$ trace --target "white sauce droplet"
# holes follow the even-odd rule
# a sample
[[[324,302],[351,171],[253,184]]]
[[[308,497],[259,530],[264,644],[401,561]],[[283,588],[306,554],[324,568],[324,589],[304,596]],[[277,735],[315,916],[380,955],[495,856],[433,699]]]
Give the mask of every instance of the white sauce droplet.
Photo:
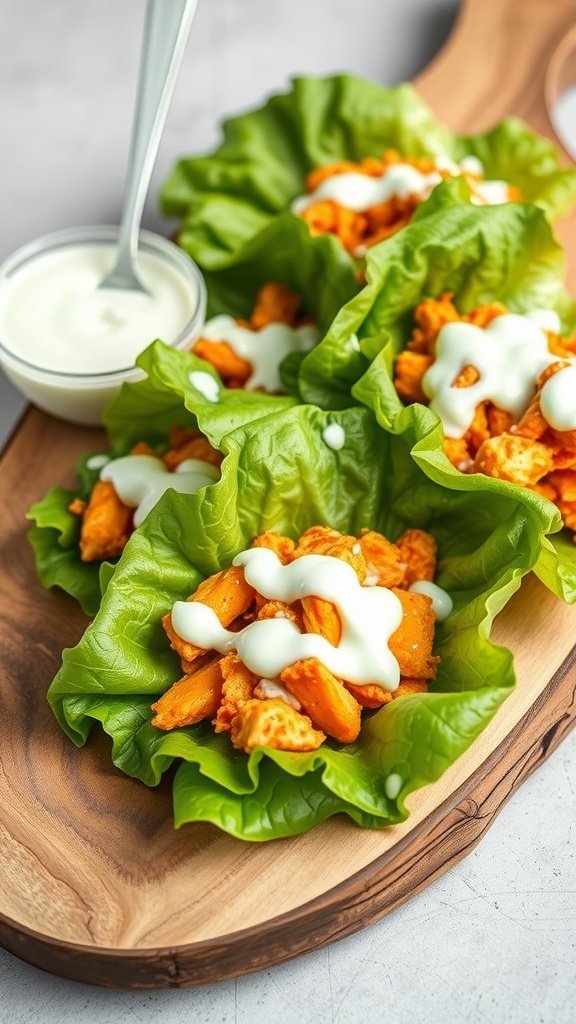
[[[170,472],[159,457],[146,455],[130,455],[125,457],[109,461],[100,474],[100,478],[111,483],[122,502],[130,508],[135,508],[134,525],[138,528],[166,490],[172,488],[181,493],[192,494],[201,488],[213,483],[219,478],[219,471],[207,462],[191,459],[183,461],[174,473]]]
[[[450,595],[436,584],[430,581],[422,580],[413,582],[408,589],[410,592],[424,595],[430,598],[432,602],[432,609],[437,622],[443,622],[448,618],[453,609],[453,601]]]
[[[394,800],[398,797],[403,785],[402,777],[396,773],[392,773],[386,778],[384,786],[385,794],[389,799]]]
[[[282,384],[279,373],[279,367],[285,357],[294,352],[308,352],[320,341],[320,332],[316,326],[308,324],[295,328],[283,323],[270,323],[258,331],[253,331],[241,326],[230,316],[220,315],[207,322],[202,329],[201,336],[212,341],[226,341],[240,357],[251,363],[252,372],[246,383],[245,388],[251,390],[262,388],[269,392],[277,392],[282,390]]]
[[[285,619],[256,620],[236,633],[225,629],[212,609],[200,602],[176,602],[172,610],[172,624],[176,632],[186,641],[223,653],[235,650],[246,666],[260,678],[276,679],[286,667],[303,658],[317,658],[337,677],[360,684],[376,683],[391,691],[398,687],[400,676],[398,663],[388,646],[389,639],[399,626],[403,617],[402,604],[393,592],[380,586],[362,587],[353,568],[342,560],[325,555],[306,555],[284,566],[272,550],[256,548],[240,553],[232,564],[243,566],[247,582],[266,598],[291,603],[306,596],[318,596],[336,605],[342,624],[342,635],[337,648],[317,634],[301,634],[292,621]]]
[[[543,416],[554,429],[561,431],[576,430],[576,365],[570,365],[557,372],[545,382],[540,395],[540,405]]]
[[[220,387],[216,378],[209,373],[202,371],[193,371],[189,373],[188,378],[193,387],[202,394],[205,399],[212,403],[218,402],[220,391]]]
[[[492,401],[498,408],[510,412],[515,419],[519,419],[528,406],[535,392],[536,381],[541,372],[559,358],[550,353],[546,334],[534,320],[527,316],[507,314],[496,318],[485,328],[462,322],[448,323],[440,330],[437,340],[435,361],[424,375],[422,382],[423,390],[430,400],[430,406],[441,418],[446,436],[454,438],[462,437],[470,427],[478,404],[486,400]],[[469,387],[457,388],[452,385],[467,364],[475,367],[480,375],[479,380]]]
[[[297,710],[301,710],[301,703],[284,687],[282,683],[276,680],[262,678],[258,684],[258,689],[263,696],[270,699],[279,697],[290,706]]]
[[[110,456],[106,454],[97,454],[90,457],[86,462],[86,468],[93,470],[98,470],[105,466],[110,460]]]
[[[322,430],[322,437],[326,446],[336,451],[340,450],[344,447],[346,438],[345,432],[342,426],[337,423],[331,423]]]

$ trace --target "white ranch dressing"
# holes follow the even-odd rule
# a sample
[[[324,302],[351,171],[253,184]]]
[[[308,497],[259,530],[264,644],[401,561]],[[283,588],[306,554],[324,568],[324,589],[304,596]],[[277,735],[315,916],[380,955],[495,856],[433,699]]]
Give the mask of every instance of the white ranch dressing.
[[[403,785],[402,777],[397,773],[391,773],[386,779],[384,785],[384,790],[386,795],[389,799],[394,800],[398,797]]]
[[[576,430],[576,365],[574,363],[558,371],[545,382],[540,395],[540,406],[542,414],[549,424],[558,431]]]
[[[256,332],[241,326],[231,316],[221,315],[207,321],[201,332],[201,337],[213,341],[226,341],[240,357],[251,363],[252,372],[245,385],[245,389],[252,390],[262,388],[270,393],[282,390],[282,384],[279,373],[279,367],[284,358],[293,352],[308,352],[320,341],[320,333],[316,326],[308,324],[295,328],[283,323],[271,323]]]
[[[402,603],[392,591],[380,586],[363,587],[352,567],[338,558],[322,555],[306,555],[284,566],[273,551],[260,547],[239,553],[232,564],[244,567],[246,581],[268,600],[279,600],[290,603],[307,596],[317,596],[334,604],[341,618],[342,634],[337,648],[319,635],[301,633],[291,620],[280,618],[257,620],[235,633],[225,629],[212,609],[201,602],[176,602],[172,609],[172,624],[177,634],[190,643],[225,654],[234,650],[246,666],[260,678],[275,679],[291,664],[303,658],[317,658],[336,676],[361,685],[375,683],[391,691],[397,689],[400,678],[399,664],[387,644],[403,620]]]
[[[437,622],[443,622],[448,618],[453,609],[453,601],[450,595],[443,589],[433,582],[425,580],[419,580],[411,584],[408,588],[410,592],[423,595],[429,597],[432,603],[432,610]]]
[[[263,696],[268,699],[279,698],[297,711],[301,710],[301,704],[283,685],[279,680],[261,679],[258,684],[258,689]]]
[[[220,390],[220,385],[213,375],[204,371],[191,371],[188,376],[189,381],[196,390],[208,401],[212,403],[217,403],[219,398]]]
[[[185,460],[171,473],[159,457],[147,455],[130,455],[122,458],[112,460],[105,465],[100,475],[100,479],[111,483],[122,502],[130,508],[135,509],[134,518],[134,526],[138,528],[166,490],[172,488],[180,493],[192,494],[201,488],[213,483],[219,478],[219,472],[215,467],[204,461],[192,459]]]
[[[509,185],[505,180],[476,180],[469,182],[472,192],[471,203],[475,205],[497,205],[509,202]]]
[[[110,456],[106,454],[102,453],[103,454],[96,454],[90,457],[86,462],[86,467],[91,470],[95,470],[102,469],[110,460]]]
[[[425,173],[407,163],[392,164],[380,176],[376,177],[358,172],[347,172],[335,174],[321,182],[313,192],[297,197],[291,204],[291,211],[299,216],[311,205],[322,200],[331,200],[352,211],[363,212],[393,198],[407,198],[414,194],[422,200],[428,198],[435,187],[443,181],[440,171],[447,171],[454,176],[470,174],[476,177],[483,173],[482,163],[474,157],[466,157],[459,166],[448,157],[439,157],[436,161],[436,170]],[[474,193],[473,202],[490,205],[508,202],[508,184],[504,181],[487,181],[475,180],[470,183]]]
[[[346,439],[346,435],[343,427],[337,423],[331,423],[323,429],[322,434],[323,440],[327,447],[333,450],[338,451],[344,447]]]
[[[405,198],[411,195],[417,195],[423,198],[428,197],[432,191],[443,179],[437,170],[426,174],[408,164],[392,164],[379,178],[356,172],[347,172],[333,175],[321,182],[313,192],[296,198],[291,205],[292,212],[300,214],[314,203],[324,200],[331,200],[348,209],[357,212],[363,212],[394,197]]]
[[[496,318],[485,328],[463,322],[453,322],[442,327],[437,338],[435,360],[422,379],[422,387],[430,402],[430,407],[441,417],[446,437],[461,438],[470,427],[478,404],[488,399],[518,420],[527,408],[534,394],[537,378],[545,368],[559,359],[549,351],[546,333],[539,324],[545,311],[538,310],[529,315],[505,314]],[[467,364],[475,367],[480,375],[478,381],[469,387],[457,388],[452,385]]]
[[[462,159],[460,162],[459,169],[457,164],[454,165],[456,169],[451,172],[455,174],[460,172],[477,177],[484,177],[484,166],[478,157],[470,154]],[[436,161],[439,166],[441,161]]]
[[[98,289],[98,285],[112,266],[116,253],[115,245],[74,243],[40,255],[29,262],[3,284],[0,312],[0,334],[6,349],[40,369],[74,374],[107,373],[132,367],[139,353],[154,339],[160,337],[171,344],[185,328],[196,308],[197,298],[181,275],[163,257],[148,251],[139,251],[136,262],[138,274],[149,290],[148,294],[126,290]]]

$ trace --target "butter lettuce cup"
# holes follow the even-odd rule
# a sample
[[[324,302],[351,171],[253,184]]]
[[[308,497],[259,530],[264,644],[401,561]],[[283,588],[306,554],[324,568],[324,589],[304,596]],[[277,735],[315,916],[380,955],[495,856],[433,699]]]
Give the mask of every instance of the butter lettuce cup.
[[[289,92],[272,96],[263,107],[224,122],[224,142],[210,155],[180,159],[162,188],[161,205],[165,213],[182,218],[178,241],[206,271],[224,267],[276,217],[289,211],[307,224],[315,240],[325,234],[357,265],[369,247],[404,227],[441,181],[456,178],[467,183],[468,201],[486,205],[520,199],[537,203],[554,220],[576,200],[576,171],[561,167],[554,145],[532,133],[519,119],[507,119],[487,133],[457,136],[445,129],[409,85],[387,87],[349,75],[295,78]]]
[[[576,600],[576,547],[572,539],[576,523],[576,405],[574,397],[576,306],[563,289],[564,258],[541,211],[519,203],[480,211],[458,203],[411,225],[405,232],[369,253],[366,289],[342,310],[321,345],[301,364],[300,387],[303,398],[326,406],[349,401],[348,393],[373,410],[383,428],[404,435],[409,429],[414,445],[413,455],[425,472],[451,490],[478,490],[495,495],[507,493],[530,508],[538,507],[549,524],[541,536],[541,552],[535,570],[547,586],[569,603]],[[349,332],[355,331],[360,352],[350,352]],[[564,389],[560,401],[546,382]]]
[[[85,743],[96,720],[112,740],[112,760],[122,771],[153,787],[173,765],[175,825],[204,820],[239,838],[258,841],[299,834],[341,811],[363,827],[379,828],[402,820],[408,815],[407,798],[412,791],[437,779],[480,734],[514,686],[512,654],[489,641],[491,623],[539,556],[542,508],[520,502],[515,491],[493,495],[485,502],[480,492],[452,491],[430,479],[411,455],[411,438],[382,429],[369,409],[359,407],[329,413],[310,406],[297,405],[236,428],[221,439],[225,456],[219,482],[190,496],[168,491],[128,541],[95,618],[76,648],[64,652],[62,666],[47,695],[58,721],[77,746]],[[191,661],[199,651],[179,645],[176,609],[214,604],[215,573],[235,580],[232,601],[242,600],[251,558],[268,559],[279,574],[300,567],[294,547],[327,534],[339,544],[340,555],[324,560],[348,575],[341,602],[414,600],[417,596],[400,578],[412,565],[416,581],[433,576],[453,602],[450,615],[433,623],[434,651],[426,649],[427,679],[417,667],[400,670],[418,675],[401,697],[358,710],[356,737],[334,739],[335,726],[318,715],[279,664],[285,689],[262,692],[263,684],[279,686],[278,679],[252,678],[248,694],[236,677],[232,694],[227,674],[226,706],[211,701],[215,655],[201,655],[199,674]],[[316,645],[322,636],[302,637],[288,619],[293,614],[260,583],[246,603],[219,612],[224,624],[241,608],[230,635],[236,645],[241,623],[274,628]],[[265,739],[277,736],[276,725],[309,711],[313,749],[280,749]],[[400,572],[386,588],[369,552],[385,549]],[[437,545],[437,567],[413,566],[423,536],[428,554]],[[258,739],[251,725],[264,704],[274,720]],[[190,701],[195,716],[200,700],[202,721],[183,725]],[[408,638],[407,654],[422,654],[418,638]],[[382,633],[389,636],[396,622],[382,616]],[[260,646],[258,653],[277,653],[281,642]],[[354,560],[366,554],[363,584]],[[297,692],[301,712],[285,702]],[[430,625],[430,601],[421,595],[416,603],[424,604]]]

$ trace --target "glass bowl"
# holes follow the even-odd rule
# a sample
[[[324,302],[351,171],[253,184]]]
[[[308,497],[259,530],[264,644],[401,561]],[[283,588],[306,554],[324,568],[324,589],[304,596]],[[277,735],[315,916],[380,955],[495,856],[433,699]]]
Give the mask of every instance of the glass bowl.
[[[43,368],[21,357],[10,348],[7,338],[0,337],[0,364],[9,379],[29,400],[42,409],[62,419],[85,425],[95,425],[101,422],[103,410],[124,383],[144,377],[143,371],[133,365],[107,372],[65,372]],[[205,319],[206,303],[206,288],[204,280],[196,264],[172,242],[153,232],[142,230],[139,235],[139,251],[148,252],[166,261],[190,293],[193,313],[177,337],[163,339],[169,346],[179,349],[189,349],[199,335]],[[25,267],[29,267],[33,261],[52,252],[72,246],[91,245],[115,245],[118,238],[118,226],[88,226],[61,230],[41,237],[16,250],[0,265],[0,304],[7,285]],[[153,339],[143,338],[142,349]]]

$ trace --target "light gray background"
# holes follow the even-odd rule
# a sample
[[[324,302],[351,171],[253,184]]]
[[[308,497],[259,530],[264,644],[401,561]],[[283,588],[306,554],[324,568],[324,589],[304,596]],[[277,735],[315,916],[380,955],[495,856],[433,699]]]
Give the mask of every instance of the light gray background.
[[[49,977],[0,951],[0,1023],[9,1024],[140,1021],[281,1024],[374,1024],[381,1021],[403,1024],[509,1024],[567,1024],[576,1018],[576,875],[574,857],[576,742],[574,735],[522,789],[470,856],[421,895],[379,923],[334,946],[265,973],[196,990],[146,994],[102,991]],[[118,217],[145,0],[1,0],[0,23],[0,258],[39,233],[68,225],[115,221]],[[217,119],[260,102],[266,93],[285,85],[291,73],[351,70],[388,82],[411,77],[430,59],[449,31],[457,0],[202,0],[163,141],[146,218],[146,226],[163,227],[153,207],[156,188],[177,154],[205,149],[218,141]],[[21,402],[5,380],[0,380],[0,437],[8,432]]]

